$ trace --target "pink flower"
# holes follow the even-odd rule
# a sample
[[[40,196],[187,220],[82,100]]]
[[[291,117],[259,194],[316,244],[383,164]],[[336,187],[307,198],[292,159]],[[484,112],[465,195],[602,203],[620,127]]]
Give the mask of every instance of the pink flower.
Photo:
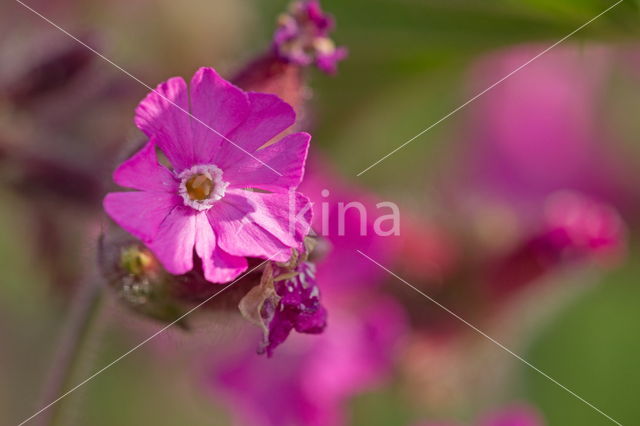
[[[150,139],[142,149],[119,166],[114,174],[115,183],[138,191],[109,193],[104,200],[104,209],[120,226],[146,243],[170,274],[184,274],[194,267],[193,251],[201,259],[204,276],[209,281],[218,283],[229,282],[247,269],[247,257],[267,258],[284,262],[289,259],[291,248],[298,247],[309,230],[311,215],[307,198],[295,191],[302,178],[310,137],[306,132],[291,134],[266,147],[261,147],[295,123],[295,113],[291,107],[274,95],[245,92],[224,80],[212,68],[202,68],[194,75],[189,90],[183,78],[172,78],[160,85],[141,102],[136,110],[135,123]],[[167,168],[158,162],[156,148],[166,157],[172,168]]]
[[[348,53],[346,48],[336,46],[329,36],[334,27],[334,21],[332,17],[323,11],[318,0],[295,1],[291,6],[288,13],[281,16],[279,22],[279,26],[274,35],[274,48],[276,53],[280,58],[302,66],[308,66],[314,64],[321,70],[329,74],[335,74],[338,62],[346,58]]]

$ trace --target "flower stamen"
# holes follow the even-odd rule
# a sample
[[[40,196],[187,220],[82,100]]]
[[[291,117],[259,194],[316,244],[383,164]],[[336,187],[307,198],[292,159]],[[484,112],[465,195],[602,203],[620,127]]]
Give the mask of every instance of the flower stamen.
[[[211,208],[214,203],[223,197],[229,184],[222,180],[223,172],[216,165],[210,164],[208,165],[197,165],[181,172],[178,176],[181,180],[179,188],[179,193],[182,197],[185,205],[201,211]]]
[[[199,174],[194,176],[187,180],[186,185],[186,189],[189,196],[192,200],[198,201],[202,201],[209,198],[210,194],[213,192],[214,186],[213,181],[204,174]]]

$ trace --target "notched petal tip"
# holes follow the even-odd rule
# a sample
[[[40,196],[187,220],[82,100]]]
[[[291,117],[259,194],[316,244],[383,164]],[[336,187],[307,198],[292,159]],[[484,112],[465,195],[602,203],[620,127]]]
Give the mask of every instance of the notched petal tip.
[[[187,84],[183,77],[172,77],[165,81],[159,84],[140,101],[135,111],[135,123],[139,129],[149,136],[151,136],[155,133],[151,127],[155,127],[156,123],[152,123],[152,119],[156,117],[161,113],[170,108],[176,108],[175,104],[179,105],[181,108],[188,107],[188,103],[185,105],[181,105],[184,99],[181,98],[187,94]]]

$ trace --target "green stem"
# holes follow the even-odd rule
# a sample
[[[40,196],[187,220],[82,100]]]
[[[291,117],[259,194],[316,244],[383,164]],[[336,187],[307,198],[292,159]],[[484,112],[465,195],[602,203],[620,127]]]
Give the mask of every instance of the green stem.
[[[89,283],[81,289],[75,300],[60,341],[59,347],[54,359],[47,379],[43,388],[42,399],[39,409],[49,406],[34,418],[36,424],[43,426],[55,426],[62,418],[65,397],[59,400],[72,386],[71,382],[78,367],[82,360],[95,325],[99,316],[103,292],[103,288],[96,277],[92,277]]]

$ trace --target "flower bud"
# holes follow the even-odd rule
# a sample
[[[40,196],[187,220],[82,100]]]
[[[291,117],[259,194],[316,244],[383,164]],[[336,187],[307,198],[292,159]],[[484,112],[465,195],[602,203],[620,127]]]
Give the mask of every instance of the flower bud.
[[[139,241],[118,227],[112,227],[100,237],[98,259],[102,273],[116,293],[120,301],[136,313],[164,323],[171,323],[175,321],[196,305],[208,302],[198,310],[205,312],[209,311],[224,312],[237,315],[238,304],[254,289],[258,287],[264,269],[261,265],[266,263],[259,259],[249,259],[249,271],[238,279],[225,285],[213,284],[205,279],[201,263],[196,260],[193,270],[183,275],[172,275],[165,270],[152,252]],[[177,324],[183,328],[188,329],[187,319],[181,319]]]
[[[240,71],[233,80],[234,84],[248,91],[256,91],[275,94],[294,107],[299,116],[303,114],[304,104],[310,97],[311,91],[306,85],[302,70],[313,65],[329,74],[335,74],[338,62],[347,57],[347,50],[343,47],[337,47],[329,35],[334,26],[333,18],[322,10],[317,0],[294,1],[286,13],[278,18],[278,27],[274,34],[272,44],[269,51],[257,58]]]
[[[99,263],[103,274],[117,294],[118,298],[130,309],[140,314],[162,322],[170,323],[175,321],[183,315],[186,310],[182,303],[173,296],[172,286],[176,282],[172,276],[164,271],[152,253],[140,243],[122,232],[116,232],[109,234],[102,234],[99,245]],[[188,328],[185,320],[180,320],[176,324],[184,328]]]
[[[274,35],[274,50],[277,56],[283,60],[302,66],[316,65],[319,69],[329,74],[335,74],[337,67],[337,63],[347,57],[347,50],[343,47],[336,47],[333,41],[329,36],[334,27],[333,17],[323,11],[318,0],[304,0],[293,2],[289,8],[288,12],[280,16],[277,29]]]

